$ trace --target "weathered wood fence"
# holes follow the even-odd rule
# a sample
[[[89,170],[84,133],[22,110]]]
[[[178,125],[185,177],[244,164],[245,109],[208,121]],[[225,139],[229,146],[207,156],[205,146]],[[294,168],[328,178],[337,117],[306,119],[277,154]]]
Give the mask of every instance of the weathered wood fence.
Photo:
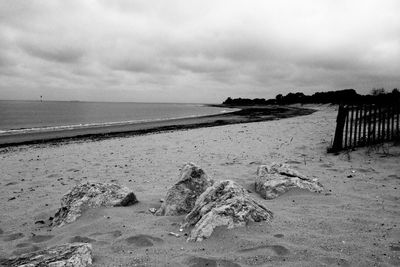
[[[338,111],[337,122],[333,144],[329,151],[333,152],[363,146],[373,145],[378,143],[400,139],[400,127],[399,123],[400,109],[400,103],[381,104],[369,104],[347,105],[340,105]]]

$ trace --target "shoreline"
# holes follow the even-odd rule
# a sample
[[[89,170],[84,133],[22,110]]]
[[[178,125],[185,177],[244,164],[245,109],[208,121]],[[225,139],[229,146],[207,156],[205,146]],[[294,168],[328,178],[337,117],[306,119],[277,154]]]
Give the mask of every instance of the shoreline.
[[[14,134],[0,135],[0,148],[31,144],[55,142],[61,142],[70,140],[91,139],[95,140],[108,138],[137,135],[152,133],[200,128],[234,124],[255,122],[272,120],[312,114],[317,110],[312,109],[283,106],[253,106],[249,107],[237,106],[229,106],[229,108],[238,108],[241,110],[219,114],[195,117],[152,121],[127,124],[99,126],[93,127],[68,129]]]

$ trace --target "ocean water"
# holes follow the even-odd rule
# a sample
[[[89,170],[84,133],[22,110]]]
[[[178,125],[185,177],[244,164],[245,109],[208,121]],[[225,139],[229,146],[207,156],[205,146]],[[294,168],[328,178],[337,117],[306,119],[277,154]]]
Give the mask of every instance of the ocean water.
[[[92,127],[104,125],[111,125],[170,119],[175,118],[182,118],[216,114],[228,111],[222,108],[208,106],[200,104],[182,104],[160,103],[125,103],[103,102],[56,101],[5,101],[0,100],[0,134],[14,133],[32,131],[40,131],[58,129],[66,129],[84,127]]]

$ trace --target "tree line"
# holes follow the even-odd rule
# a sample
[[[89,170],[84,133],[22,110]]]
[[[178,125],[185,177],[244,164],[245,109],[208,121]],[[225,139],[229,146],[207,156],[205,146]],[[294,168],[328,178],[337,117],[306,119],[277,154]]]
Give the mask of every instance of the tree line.
[[[257,98],[253,99],[245,98],[234,98],[228,97],[222,104],[230,106],[243,106],[266,105],[285,105],[298,103],[303,104],[341,104],[372,103],[376,104],[383,103],[396,102],[400,101],[400,92],[396,87],[392,91],[388,92],[383,88],[374,88],[369,95],[360,95],[353,89],[346,89],[334,91],[321,92],[317,92],[311,95],[306,95],[302,92],[290,93],[286,95],[278,94],[275,98],[271,99]]]

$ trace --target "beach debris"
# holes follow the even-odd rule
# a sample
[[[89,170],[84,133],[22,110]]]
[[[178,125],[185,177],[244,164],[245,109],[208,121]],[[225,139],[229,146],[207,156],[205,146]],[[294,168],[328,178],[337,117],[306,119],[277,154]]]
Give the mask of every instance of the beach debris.
[[[79,218],[85,210],[93,208],[102,207],[129,206],[138,202],[138,201],[134,193],[126,187],[117,184],[109,183],[87,182],[76,185],[67,194],[65,194],[61,200],[61,207],[55,215],[50,226],[62,226],[72,222]]]
[[[180,238],[180,234],[172,232],[167,233],[172,236],[174,236],[178,238],[179,236]]]
[[[193,227],[188,237],[188,241],[201,241],[211,235],[214,229],[219,226],[227,226],[228,229],[241,226],[245,226],[250,221],[258,222],[265,221],[270,221],[273,217],[273,213],[263,206],[252,199],[244,188],[231,180],[225,180],[216,183],[199,196],[192,211],[186,216],[182,225],[183,228]]]
[[[255,191],[259,193],[263,198],[268,199],[273,199],[286,192],[293,188],[297,188],[306,189],[313,192],[320,192],[323,190],[323,186],[319,183],[317,179],[311,179],[290,168],[289,165],[280,163],[274,163],[271,165],[259,165],[257,172],[257,176],[255,184]]]
[[[180,177],[178,182],[169,189],[164,200],[160,208],[155,215],[177,216],[186,214],[190,212],[194,206],[196,200],[207,188],[213,184],[213,180],[199,167],[193,163],[186,163],[183,167],[180,173]]]
[[[0,259],[0,266],[23,266],[30,267],[39,266],[66,267],[70,266],[79,267],[84,267],[88,266],[92,264],[92,248],[91,244],[85,243],[73,243],[71,244],[65,244],[45,249],[24,254],[20,256],[13,257],[8,259]]]

